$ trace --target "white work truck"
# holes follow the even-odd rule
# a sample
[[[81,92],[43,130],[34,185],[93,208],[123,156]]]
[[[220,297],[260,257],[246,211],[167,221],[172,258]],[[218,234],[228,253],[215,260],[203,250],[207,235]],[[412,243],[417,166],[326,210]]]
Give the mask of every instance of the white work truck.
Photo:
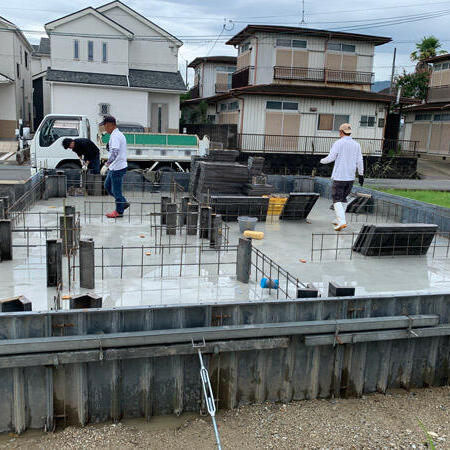
[[[167,134],[138,132],[133,131],[140,128],[130,129],[130,125],[124,125],[123,131],[128,143],[127,154],[128,165],[130,169],[145,169],[167,171],[184,171],[189,168],[192,155],[204,156],[209,148],[209,139],[205,136],[201,141],[196,135],[178,134]],[[30,158],[32,167],[36,169],[76,169],[81,167],[78,157],[71,149],[64,149],[62,142],[64,138],[88,138],[96,142],[101,152],[100,157],[102,161],[108,160],[107,144],[110,136],[104,133],[92,139],[88,117],[83,115],[51,114],[45,117],[38,128],[31,143]],[[121,129],[120,122],[117,127]]]

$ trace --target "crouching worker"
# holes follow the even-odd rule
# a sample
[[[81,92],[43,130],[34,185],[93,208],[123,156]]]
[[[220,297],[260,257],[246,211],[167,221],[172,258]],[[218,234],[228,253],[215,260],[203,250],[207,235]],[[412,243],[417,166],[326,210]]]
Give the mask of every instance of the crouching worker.
[[[335,162],[331,177],[333,181],[332,188],[332,196],[333,204],[336,216],[336,220],[333,222],[335,231],[341,231],[347,227],[345,213],[347,206],[347,197],[350,193],[352,189],[355,177],[356,169],[358,172],[360,185],[362,186],[364,181],[364,172],[363,159],[360,145],[351,138],[352,129],[350,124],[345,123],[340,126],[339,131],[340,139],[335,142],[332,147],[328,156],[320,160],[320,163],[325,164]]]
[[[123,179],[127,170],[127,148],[126,139],[122,132],[116,127],[116,119],[111,116],[105,116],[103,121],[99,125],[104,127],[107,133],[110,134],[109,147],[109,158],[102,168],[100,173],[107,176],[104,184],[106,192],[115,198],[116,210],[105,215],[109,218],[118,218],[123,217],[123,211],[130,206],[122,192]]]
[[[82,166],[83,170],[89,170],[90,173],[96,174],[100,174],[100,152],[97,146],[90,139],[84,138],[78,138],[74,139],[70,138],[65,138],[62,143],[65,150],[69,148],[74,152],[75,152],[80,159]]]

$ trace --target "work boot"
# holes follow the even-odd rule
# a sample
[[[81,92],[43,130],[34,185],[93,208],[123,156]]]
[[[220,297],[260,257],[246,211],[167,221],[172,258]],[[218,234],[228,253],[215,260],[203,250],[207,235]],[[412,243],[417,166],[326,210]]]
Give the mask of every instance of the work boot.
[[[107,213],[106,216],[108,218],[119,218],[123,217],[123,214],[118,213],[116,210],[110,213]]]
[[[336,226],[337,224],[338,226],[339,222],[337,218],[335,218],[332,222],[332,224]],[[345,213],[347,208],[347,203],[342,203],[344,211]]]
[[[336,202],[335,204],[334,202],[334,208],[336,213],[337,221],[337,225],[334,227],[335,231],[341,231],[347,227],[345,215],[344,204],[340,202]]]
[[[128,202],[127,201],[124,205],[123,209],[125,210],[129,208],[130,207],[130,203]]]

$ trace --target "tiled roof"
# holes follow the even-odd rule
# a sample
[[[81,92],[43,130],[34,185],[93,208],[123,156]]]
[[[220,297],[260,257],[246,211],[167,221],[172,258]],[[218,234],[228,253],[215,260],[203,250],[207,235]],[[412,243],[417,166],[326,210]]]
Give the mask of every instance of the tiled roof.
[[[180,72],[166,72],[129,69],[129,84],[126,76],[124,75],[82,72],[47,69],[47,81],[87,84],[104,85],[128,87],[168,90],[178,90],[183,91],[186,89],[182,78]]]

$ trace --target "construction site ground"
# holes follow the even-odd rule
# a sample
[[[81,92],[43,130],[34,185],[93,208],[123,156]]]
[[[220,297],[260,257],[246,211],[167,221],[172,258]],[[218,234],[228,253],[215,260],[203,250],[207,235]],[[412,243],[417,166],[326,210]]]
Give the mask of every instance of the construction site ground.
[[[254,240],[253,245],[304,283],[314,283],[324,296],[331,280],[345,286],[354,286],[358,295],[392,292],[415,291],[438,291],[450,288],[450,251],[447,237],[436,237],[440,246],[434,250],[430,248],[427,256],[366,257],[351,251],[352,243],[364,222],[374,223],[386,221],[387,217],[377,217],[373,215],[348,215],[349,224],[343,235],[335,233],[331,224],[334,214],[329,208],[330,200],[320,198],[314,207],[307,221],[284,221],[269,217],[267,222],[259,222],[255,229],[266,233],[263,240]],[[238,283],[235,278],[236,252],[220,251],[221,267],[217,276],[217,252],[213,251],[201,256],[201,270],[195,265],[183,267],[181,275],[179,250],[164,251],[164,264],[174,263],[174,267],[165,267],[161,278],[159,267],[144,268],[142,277],[139,264],[157,263],[162,259],[154,251],[140,250],[141,246],[155,245],[156,236],[151,234],[149,217],[138,215],[115,220],[105,218],[103,214],[114,206],[108,197],[68,197],[67,204],[74,205],[81,214],[81,238],[94,238],[95,246],[116,247],[116,250],[104,250],[104,264],[119,264],[121,256],[120,246],[136,246],[136,250],[125,250],[124,259],[138,267],[124,268],[122,278],[119,269],[105,269],[103,281],[101,269],[97,268],[95,292],[103,297],[103,305],[109,307],[154,304],[202,303],[215,301],[251,300],[276,298],[276,292],[261,289],[253,273],[249,284]],[[37,232],[30,235],[29,242],[41,245],[33,248],[14,248],[14,260],[3,262],[0,274],[0,287],[3,297],[24,295],[32,301],[34,310],[44,310],[52,307],[56,289],[46,287],[45,254],[45,235]],[[55,198],[37,203],[30,212],[51,213],[39,219],[37,215],[25,215],[26,227],[56,223],[56,212],[62,212],[63,200]],[[197,236],[188,236],[184,231],[171,238],[171,243],[197,246],[203,242]],[[237,222],[229,222],[229,245],[236,245],[241,235]],[[67,281],[64,285],[63,295],[74,295],[89,291],[78,287],[78,273],[69,293]],[[194,247],[181,259],[196,263],[199,259],[198,252]],[[14,244],[26,246],[28,237],[21,233],[13,233]],[[84,212],[88,210],[87,202],[105,201],[102,216],[99,204],[93,202],[90,210],[97,213],[91,217]],[[151,194],[146,201],[160,202],[160,194]],[[130,207],[131,215],[139,212],[141,207],[138,203]],[[169,242],[164,229],[161,243]],[[100,249],[96,253],[96,264],[100,264]],[[131,197],[130,201],[139,203],[139,198]],[[64,257],[64,274],[67,270],[67,261]],[[23,227],[23,220],[14,226]]]
[[[295,402],[288,404],[262,404],[242,407],[235,410],[221,411],[217,418],[223,449],[320,449],[324,448],[341,449],[413,449],[430,448],[430,438],[437,449],[449,448],[450,436],[450,387],[441,387],[408,391],[402,390],[391,391],[386,394],[374,394],[352,399],[326,399]],[[145,448],[151,450],[173,450],[177,449],[194,450],[212,450],[216,448],[210,417],[200,417],[197,413],[179,416],[155,417],[149,422],[142,420],[125,421],[120,423],[95,425],[82,428],[70,427],[54,433],[27,432],[22,435],[5,434],[0,437],[0,448],[43,449],[49,450],[70,449],[124,449]]]

